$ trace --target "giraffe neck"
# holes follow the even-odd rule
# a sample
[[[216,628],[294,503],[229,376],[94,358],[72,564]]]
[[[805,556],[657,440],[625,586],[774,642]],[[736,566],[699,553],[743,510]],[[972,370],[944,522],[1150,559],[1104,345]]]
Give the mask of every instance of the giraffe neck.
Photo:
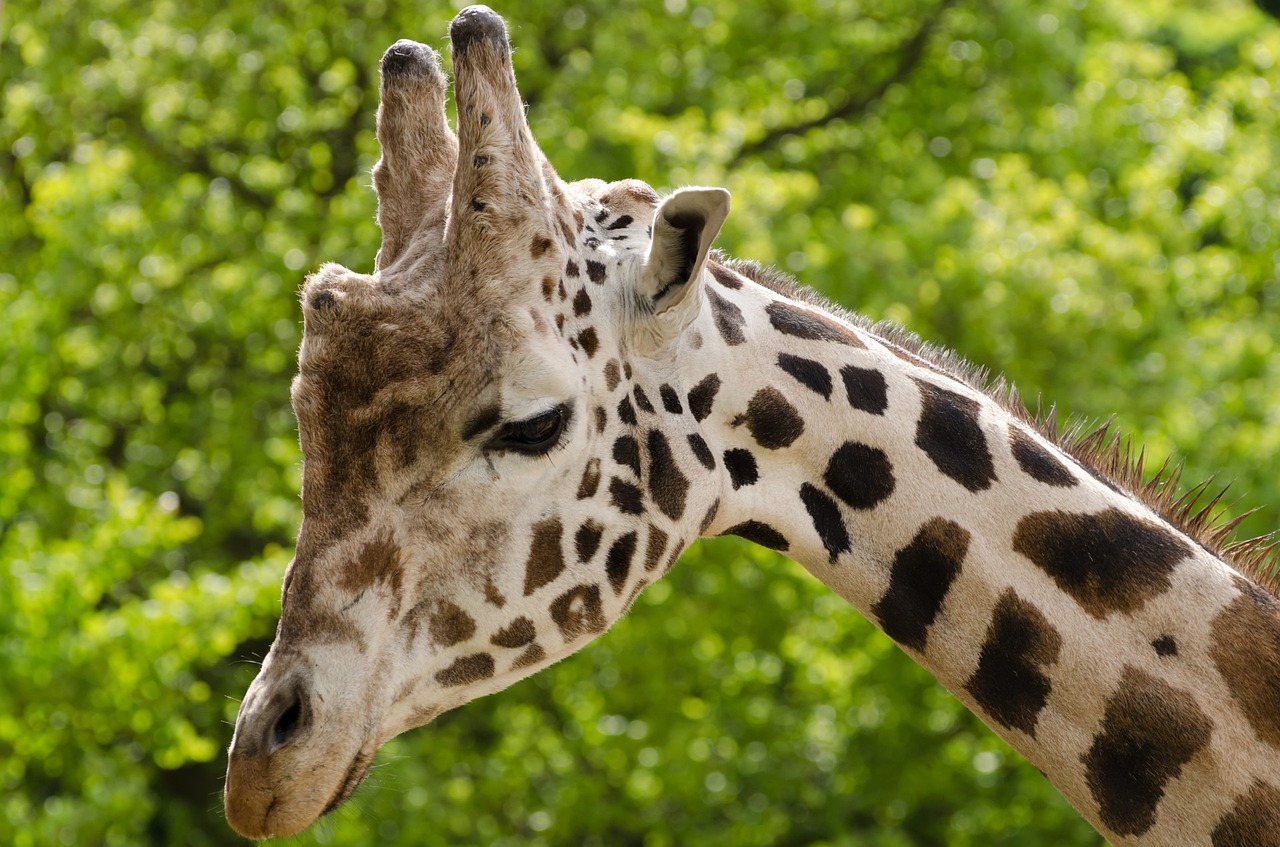
[[[721,507],[706,534],[738,534],[791,556],[872,620],[1041,771],[1103,833],[1126,844],[1273,843],[1254,837],[1280,806],[1280,603],[1100,474],[1076,461],[989,396],[879,336],[717,267],[679,363],[691,409],[716,460]]]

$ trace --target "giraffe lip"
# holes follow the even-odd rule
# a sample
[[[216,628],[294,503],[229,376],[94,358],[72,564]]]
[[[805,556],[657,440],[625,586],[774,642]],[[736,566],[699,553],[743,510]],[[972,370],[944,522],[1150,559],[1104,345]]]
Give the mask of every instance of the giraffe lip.
[[[352,796],[368,775],[371,769],[376,749],[359,753],[353,760],[334,795],[321,813],[321,817],[336,810]]]

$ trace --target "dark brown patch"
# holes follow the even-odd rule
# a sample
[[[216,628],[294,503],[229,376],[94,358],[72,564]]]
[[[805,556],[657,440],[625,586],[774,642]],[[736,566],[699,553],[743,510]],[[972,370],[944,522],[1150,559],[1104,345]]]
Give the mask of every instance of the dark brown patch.
[[[527,558],[524,588],[524,595],[528,596],[539,588],[555,580],[563,570],[565,565],[562,549],[563,525],[558,517],[551,517],[534,524],[530,551]]]
[[[1212,847],[1280,847],[1280,789],[1260,781],[1255,781],[1249,791],[1237,798],[1230,811],[1219,822],[1212,832]]]
[[[744,343],[746,339],[743,331],[746,321],[741,309],[735,304],[722,297],[713,289],[707,287],[706,292],[711,305],[714,323],[727,345],[734,346]]]
[[[575,548],[579,562],[585,563],[590,560],[598,549],[603,533],[604,527],[593,520],[588,519],[575,533]]]
[[[526,649],[512,664],[511,669],[515,670],[527,667],[536,664],[545,658],[545,652],[542,647],[537,644],[531,644]]]
[[[648,414],[653,414],[655,409],[642,387],[638,384],[634,387],[633,394],[636,405],[640,410]]]
[[[1106,704],[1101,732],[1081,759],[1086,769],[1086,780],[1093,798],[1099,805],[1099,817],[1104,825],[1120,836],[1140,836],[1154,826],[1158,806],[1164,794],[1165,785],[1180,774],[1183,765],[1208,744],[1212,733],[1212,724],[1189,693],[1177,689],[1135,667],[1126,665],[1119,685]]]
[[[699,536],[703,536],[713,523],[718,513],[720,505],[720,501],[718,497],[710,506],[705,514],[699,526]]]
[[[928,630],[936,618],[953,582],[959,574],[969,546],[970,533],[954,522],[941,518],[933,518],[924,524],[909,543],[895,554],[891,570],[889,587],[885,595],[871,608],[884,632],[899,643],[923,652],[927,640]]]
[[[399,614],[404,571],[400,547],[389,532],[365,544],[353,562],[340,572],[339,587],[355,596],[381,583],[387,586],[392,599],[389,617],[393,619]]]
[[[582,348],[589,358],[593,357],[599,346],[596,330],[592,327],[588,327],[579,334],[577,339]]]
[[[606,556],[606,574],[612,587],[616,594],[620,594],[628,576],[637,546],[638,534],[633,531],[620,536],[611,546]]]
[[[593,457],[587,463],[577,493],[577,499],[587,499],[594,496],[601,480],[601,460],[597,457]]]
[[[595,427],[598,434],[602,434],[606,428],[608,420],[607,413],[604,408],[600,406],[596,406],[594,410],[595,422]]]
[[[734,426],[744,423],[757,443],[769,449],[781,449],[793,443],[804,432],[804,421],[794,406],[775,388],[767,387],[757,391],[748,403],[747,412],[733,421]]]
[[[634,407],[631,401],[630,397],[624,396],[618,405],[617,412],[621,421],[625,424],[633,426],[637,424],[637,418]]]
[[[1153,648],[1158,655],[1163,657],[1179,655],[1176,640],[1170,636],[1166,635],[1162,635],[1151,642]]]
[[[642,490],[632,483],[613,477],[610,481],[609,490],[612,505],[620,511],[626,514],[643,514]]]
[[[783,301],[771,301],[766,308],[772,326],[783,334],[804,339],[832,342],[862,348],[866,347],[852,330],[827,316]]]
[[[1010,440],[1012,453],[1024,472],[1036,480],[1049,485],[1060,487],[1070,487],[1078,484],[1078,480],[1066,466],[1028,434],[1015,425],[1010,430]]]
[[[506,603],[506,599],[493,582],[491,576],[486,575],[485,580],[484,593],[486,602],[498,608],[504,607]]]
[[[980,404],[976,400],[942,388],[922,380],[915,380],[921,392],[922,410],[917,426],[915,444],[923,450],[942,473],[974,492],[989,488],[996,478],[993,461],[979,422]]]
[[[696,421],[701,422],[711,413],[714,401],[722,383],[717,374],[712,373],[702,379],[689,393],[687,399],[690,410]]]
[[[648,468],[648,484],[649,492],[654,502],[662,513],[672,520],[677,520],[684,515],[686,495],[690,485],[688,480],[677,465],[665,435],[657,429],[648,432],[647,442],[649,463]]]
[[[683,408],[678,393],[668,384],[665,383],[660,386],[659,391],[660,398],[664,408],[668,412],[672,414],[683,414]]]
[[[580,271],[578,264],[573,260],[571,259],[566,262],[565,273],[566,277],[573,278],[579,277]]]
[[[458,606],[446,600],[441,600],[436,605],[435,609],[429,618],[428,629],[431,642],[442,647],[451,646],[471,638],[477,628],[473,618]]]
[[[542,280],[541,286],[544,299],[549,303],[553,303],[555,289],[557,280],[553,277],[549,276],[545,276]]]
[[[669,537],[667,533],[655,526],[650,525],[645,554],[645,571],[652,571],[659,565]]]
[[[851,549],[850,538],[836,502],[822,491],[809,483],[803,483],[799,491],[799,495],[819,537],[828,552],[830,564],[835,564],[838,556]]]
[[[728,268],[716,262],[708,262],[706,266],[718,283],[727,288],[735,290],[742,288],[742,282],[738,279],[736,274]]]
[[[1036,606],[1019,598],[1013,589],[1007,589],[998,599],[981,651],[977,669],[964,686],[983,710],[1003,726],[1018,729],[1034,737],[1039,715],[1045,706],[1052,687],[1049,678],[1041,669],[1056,662],[1062,645],[1061,635]]]
[[[1052,577],[1059,588],[1071,595],[1086,611],[1100,620],[1115,611],[1130,613],[1142,607],[1147,600],[1168,590],[1174,566],[1191,552],[1187,544],[1166,528],[1132,516],[1115,508],[1109,508],[1099,513],[1072,513],[1060,511],[1035,512],[1020,520],[1014,534],[1013,547]]]
[[[635,438],[629,435],[623,435],[615,440],[612,449],[612,457],[615,462],[631,469],[638,479],[641,472],[639,445]]]
[[[1212,623],[1213,637],[1210,654],[1239,708],[1261,740],[1275,748],[1280,748],[1280,603],[1248,580],[1237,576],[1235,583],[1242,593],[1215,616]]]
[[[610,359],[606,364],[603,372],[605,377],[607,390],[611,392],[616,389],[621,380],[620,367],[616,359]]]
[[[578,290],[573,299],[573,307],[575,316],[582,317],[589,315],[592,309],[592,302],[585,288]]]
[[[845,387],[848,402],[852,408],[877,415],[883,415],[887,408],[887,386],[883,374],[878,370],[861,368],[851,365],[845,365],[840,372]]]
[[[599,586],[595,584],[579,584],[558,597],[550,606],[550,611],[566,642],[585,634],[599,633],[607,627],[602,611]]]
[[[488,653],[479,653],[457,658],[451,665],[435,674],[435,680],[443,686],[452,687],[469,684],[492,677],[495,670],[495,664],[492,656]]]
[[[780,353],[776,362],[780,368],[803,385],[816,393],[820,394],[825,399],[829,399],[833,388],[833,381],[829,371],[820,363],[814,360],[785,353]]]
[[[754,456],[750,451],[739,448],[733,448],[726,451],[723,456],[725,467],[729,472],[732,486],[734,490],[757,483],[759,476],[758,467]]]
[[[748,520],[735,525],[724,531],[722,535],[735,535],[762,546],[781,552],[789,551],[789,543],[785,536],[768,524],[754,520]]]
[[[531,254],[534,259],[541,258],[552,246],[552,239],[543,235],[535,235],[532,241],[531,248]]]
[[[628,215],[623,215],[618,218],[609,224],[606,228],[607,231],[613,231],[625,228],[633,222],[633,218]]]
[[[567,292],[563,278],[558,281],[557,290],[558,297],[561,302],[567,299]]]
[[[512,649],[524,646],[532,642],[536,636],[536,628],[533,622],[528,617],[522,616],[517,618],[508,625],[492,636],[490,640],[493,645]]]
[[[703,467],[708,470],[714,470],[716,465],[715,458],[705,441],[699,433],[692,433],[687,436],[687,440],[693,453]]]
[[[607,271],[604,265],[598,262],[591,260],[586,260],[585,265],[587,275],[590,280],[595,283],[603,283],[607,275]]]
[[[852,508],[865,510],[873,508],[891,495],[896,486],[892,465],[884,451],[858,442],[846,442],[830,457],[823,481],[839,498]]]

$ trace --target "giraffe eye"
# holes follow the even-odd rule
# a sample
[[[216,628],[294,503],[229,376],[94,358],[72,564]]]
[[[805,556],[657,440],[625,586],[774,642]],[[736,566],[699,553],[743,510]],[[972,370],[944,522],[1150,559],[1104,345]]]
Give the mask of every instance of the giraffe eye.
[[[541,455],[547,453],[559,440],[569,417],[569,408],[565,403],[552,409],[525,420],[513,422],[504,425],[497,436],[490,445],[492,449],[510,450],[531,455]]]

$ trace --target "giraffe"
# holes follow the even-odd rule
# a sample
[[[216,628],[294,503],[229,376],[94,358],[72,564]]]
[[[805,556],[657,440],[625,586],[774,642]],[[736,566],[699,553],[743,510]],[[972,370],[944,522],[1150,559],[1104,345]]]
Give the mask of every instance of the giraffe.
[[[872,620],[1041,771],[1101,833],[1118,845],[1280,845],[1280,608],[1260,545],[1225,553],[1225,530],[1142,478],[1104,432],[1073,439],[1027,414],[1015,395],[909,334],[841,311],[775,273],[710,249],[731,205],[723,188],[685,188],[663,198],[643,182],[561,181],[527,128],[503,19],[482,5],[463,9],[450,25],[458,134],[445,121],[446,78],[432,48],[400,40],[383,55],[377,131],[383,154],[373,172],[383,239],[371,276],[326,264],[302,288],[305,328],[292,395],[304,455],[303,516],[274,644],[241,705],[228,758],[224,809],[233,828],[251,839],[296,834],[352,796],[382,743],[474,698],[500,690],[568,655],[607,629],[700,536],[734,534],[789,555]]]

